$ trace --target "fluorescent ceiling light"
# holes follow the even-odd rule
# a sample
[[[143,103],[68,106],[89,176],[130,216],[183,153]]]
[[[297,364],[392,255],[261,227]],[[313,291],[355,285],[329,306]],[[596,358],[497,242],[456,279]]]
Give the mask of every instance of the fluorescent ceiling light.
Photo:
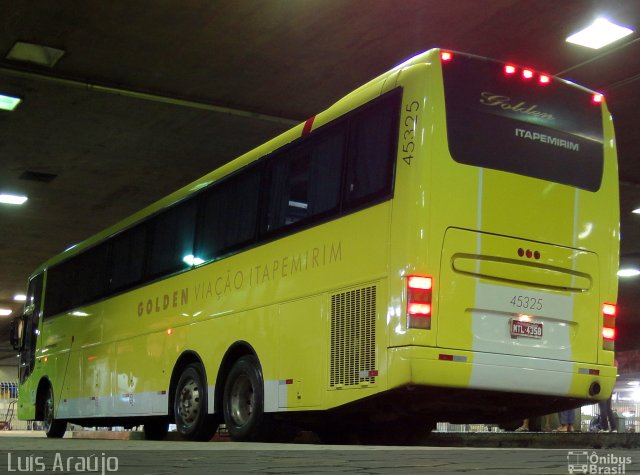
[[[26,295],[22,294],[16,294],[14,297],[14,301],[20,301],[22,302],[26,301],[27,297]]]
[[[6,56],[6,59],[14,61],[19,61],[32,63],[51,68],[55,65],[64,54],[64,50],[36,44],[23,42],[16,42]]]
[[[190,266],[199,265],[204,263],[205,261],[201,258],[197,257],[193,255],[188,255],[183,257],[183,262]]]
[[[70,313],[72,314],[70,315],[80,317],[85,317],[90,316],[90,314],[83,312],[79,311],[75,311]]]
[[[640,214],[640,208],[636,208],[638,209],[634,209],[632,212],[632,213],[639,214]]]
[[[12,312],[12,310],[10,309],[0,308],[0,316],[9,316]]]
[[[13,111],[21,101],[21,99],[14,97],[0,94],[0,109],[9,111]]]
[[[632,33],[633,30],[611,22],[604,18],[597,18],[591,25],[580,31],[566,38],[566,41],[572,43],[594,49],[599,49],[620,39]]]
[[[0,203],[6,204],[17,205],[21,205],[25,203],[28,199],[26,196],[20,196],[8,194],[0,194]]]
[[[635,277],[640,275],[640,271],[639,269],[631,268],[623,268],[618,271],[617,274],[620,277]]]

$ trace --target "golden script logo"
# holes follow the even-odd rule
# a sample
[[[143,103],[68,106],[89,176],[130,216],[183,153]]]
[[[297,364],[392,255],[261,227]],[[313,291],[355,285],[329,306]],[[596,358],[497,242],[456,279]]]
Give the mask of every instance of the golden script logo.
[[[532,116],[542,119],[554,120],[553,114],[537,110],[537,104],[530,105],[523,101],[517,102],[509,97],[485,91],[481,93],[480,103],[486,106],[499,108],[503,110],[512,111]]]

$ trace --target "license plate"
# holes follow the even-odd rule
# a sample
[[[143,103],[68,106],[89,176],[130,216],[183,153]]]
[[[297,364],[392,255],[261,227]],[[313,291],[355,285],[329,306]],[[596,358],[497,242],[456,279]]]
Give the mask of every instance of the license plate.
[[[513,319],[510,322],[510,332],[512,337],[524,337],[540,339],[543,335],[543,323],[530,322]]]

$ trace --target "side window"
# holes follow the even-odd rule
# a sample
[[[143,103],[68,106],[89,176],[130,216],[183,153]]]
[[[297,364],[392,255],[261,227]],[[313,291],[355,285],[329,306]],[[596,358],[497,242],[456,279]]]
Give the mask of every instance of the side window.
[[[195,228],[196,206],[196,200],[189,201],[179,204],[163,212],[149,221],[149,246],[146,258],[146,267],[145,278],[151,279],[157,277],[170,274],[191,266],[188,256],[193,256],[193,245]]]
[[[111,259],[112,265],[109,286],[110,292],[116,292],[133,286],[141,282],[143,278],[145,255],[146,225],[143,223],[114,237],[112,243],[111,253],[112,257]]]
[[[351,119],[349,139],[349,156],[346,188],[346,205],[348,209],[390,194],[392,189],[393,172],[395,161],[397,126],[399,111],[399,94],[393,93],[370,106],[364,108]]]
[[[102,298],[105,294],[107,287],[108,244],[104,243],[71,258],[64,262],[53,267],[48,270],[45,303],[45,316],[51,316],[91,302]]]
[[[269,188],[268,201],[265,220],[262,227],[264,232],[271,232],[303,220],[338,211],[343,164],[345,134],[343,123],[324,131],[319,132],[307,141],[273,157],[268,161],[267,170]]]
[[[47,283],[45,293],[45,317],[51,316],[62,312],[72,307],[73,301],[73,290],[76,280],[76,276],[75,267],[73,262],[74,258],[48,269],[47,274]]]
[[[38,318],[41,312],[40,307],[42,294],[43,278],[43,274],[41,273],[29,281],[27,296],[27,300],[25,304],[25,310],[33,305],[33,319],[37,326]]]
[[[105,294],[107,287],[108,244],[104,243],[82,253],[71,260],[72,265],[75,276],[75,284],[66,291],[72,292],[71,303],[73,308],[101,298]]]
[[[204,261],[211,260],[241,246],[245,245],[254,240],[255,236],[258,211],[260,188],[260,166],[252,166],[215,185],[202,195],[196,246],[195,257]]]

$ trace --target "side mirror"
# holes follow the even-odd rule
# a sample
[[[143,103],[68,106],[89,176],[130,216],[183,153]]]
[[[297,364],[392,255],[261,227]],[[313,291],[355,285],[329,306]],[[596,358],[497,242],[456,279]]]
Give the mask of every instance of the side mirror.
[[[10,342],[14,350],[20,351],[23,349],[23,345],[24,337],[23,339],[24,327],[24,321],[22,317],[16,317],[11,321],[10,328]]]

